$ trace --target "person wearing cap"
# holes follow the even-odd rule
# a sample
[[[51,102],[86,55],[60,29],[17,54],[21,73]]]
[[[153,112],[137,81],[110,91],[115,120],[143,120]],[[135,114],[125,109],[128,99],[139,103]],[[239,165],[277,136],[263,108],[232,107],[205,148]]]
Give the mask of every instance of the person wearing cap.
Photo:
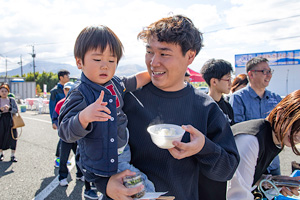
[[[12,135],[12,133],[16,139],[17,137],[17,130],[15,129],[11,129],[13,125],[12,116],[18,112],[18,107],[14,99],[13,98],[9,98],[8,95],[10,91],[8,84],[2,84],[0,87],[0,161],[4,160],[3,150],[11,149],[11,162],[17,162],[15,155],[17,140],[13,139]]]
[[[186,70],[184,81],[186,82],[190,82],[190,73],[187,71]]]
[[[59,176],[59,182],[60,186],[64,186],[63,187],[68,185],[67,176],[68,178],[68,170],[67,166],[69,156],[71,149],[75,155],[76,154],[77,146],[77,142],[71,143],[67,143],[62,140],[61,141],[60,155]],[[79,167],[76,162],[77,173],[76,174],[76,179],[85,182],[85,189],[84,196],[91,199],[98,199],[98,196],[95,191],[91,190],[90,182],[86,181]],[[56,125],[58,128],[58,117],[60,113],[60,110],[66,99],[66,97],[65,97],[58,102],[55,107],[52,120]],[[65,96],[67,96],[68,92],[72,90],[72,89],[75,84],[72,82],[67,82],[66,84],[65,82],[63,89]]]

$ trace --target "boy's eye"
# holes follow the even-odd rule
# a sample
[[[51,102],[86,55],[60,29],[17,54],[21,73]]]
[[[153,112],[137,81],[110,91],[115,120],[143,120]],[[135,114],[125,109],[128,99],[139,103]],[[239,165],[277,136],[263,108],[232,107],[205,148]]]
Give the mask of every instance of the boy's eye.
[[[146,51],[147,54],[152,54],[152,52],[150,51]]]
[[[108,61],[111,63],[112,63],[116,62],[113,60]]]
[[[94,61],[101,61],[101,59],[94,59]]]

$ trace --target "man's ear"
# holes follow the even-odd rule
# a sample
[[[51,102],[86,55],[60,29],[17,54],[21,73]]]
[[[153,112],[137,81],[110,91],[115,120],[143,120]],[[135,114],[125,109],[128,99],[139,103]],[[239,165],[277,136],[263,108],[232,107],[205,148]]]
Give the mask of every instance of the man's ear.
[[[78,68],[78,69],[82,69],[83,64],[81,59],[76,57],[75,60],[76,58],[76,64]]]
[[[194,50],[188,50],[187,54],[188,58],[188,65],[190,65],[193,61],[196,55],[196,51]]]
[[[210,84],[211,86],[215,86],[216,84],[216,78],[211,78],[210,80]]]

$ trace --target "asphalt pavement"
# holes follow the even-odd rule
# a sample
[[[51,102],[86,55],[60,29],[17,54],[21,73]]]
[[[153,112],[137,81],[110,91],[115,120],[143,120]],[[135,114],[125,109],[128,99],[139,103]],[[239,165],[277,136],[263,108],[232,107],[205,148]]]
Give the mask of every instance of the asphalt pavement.
[[[49,114],[39,114],[35,111],[27,111],[20,114],[23,118],[26,126],[22,128],[22,134],[17,144],[16,156],[18,160],[17,164],[10,162],[10,150],[4,151],[4,161],[0,163],[0,199],[24,199],[28,200],[39,199],[55,200],[60,199],[66,199],[79,200],[86,199],[83,197],[84,187],[84,183],[80,181],[76,180],[76,167],[70,166],[70,176],[68,177],[69,183],[68,187],[62,187],[58,185],[57,174],[58,176],[58,168],[54,168],[54,163],[56,147],[59,138],[56,130],[53,130],[52,127]],[[300,159],[295,155],[293,153],[290,148],[286,148],[280,155],[281,167],[281,171],[282,175],[291,175],[291,161],[295,161],[300,162]],[[70,159],[73,159],[73,153],[70,153]]]

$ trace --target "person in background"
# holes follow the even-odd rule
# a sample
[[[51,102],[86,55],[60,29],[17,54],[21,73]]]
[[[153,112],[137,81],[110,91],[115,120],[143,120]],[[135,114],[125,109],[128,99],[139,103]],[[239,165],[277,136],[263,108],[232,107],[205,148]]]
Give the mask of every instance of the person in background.
[[[18,137],[17,131],[16,129],[12,129],[13,123],[12,116],[18,112],[18,107],[14,99],[9,97],[8,96],[8,95],[10,91],[8,84],[2,84],[0,87],[0,161],[4,160],[3,150],[11,149],[11,157],[10,161],[13,162],[17,162],[17,158],[15,156],[16,148],[17,144],[17,140],[13,139]]]
[[[190,81],[190,73],[187,71],[186,70],[185,75],[184,81],[189,83]]]
[[[233,70],[231,65],[229,62],[222,59],[211,59],[207,61],[206,61],[202,68],[200,72],[205,80],[209,87],[209,90],[208,95],[212,97],[221,109],[230,125],[234,125],[234,119],[233,110],[230,104],[224,99],[223,94],[227,94],[230,92],[231,86],[231,74]]]
[[[59,134],[63,141],[68,142],[78,142],[79,164],[86,179],[91,182],[94,182],[98,190],[103,186],[96,181],[102,177],[108,177],[126,169],[132,170],[141,174],[145,182],[145,187],[146,191],[151,192],[155,191],[153,183],[147,179],[147,176],[130,164],[131,153],[128,144],[128,138],[130,138],[130,133],[127,128],[128,119],[122,109],[124,104],[123,99],[125,93],[133,91],[141,87],[150,82],[150,75],[145,71],[129,77],[119,77],[114,75],[118,64],[123,54],[123,46],[121,42],[114,32],[106,26],[100,25],[98,26],[89,26],[83,29],[78,36],[75,43],[74,51],[77,67],[82,70],[81,81],[71,92],[61,109],[61,113],[59,117]]]
[[[232,82],[231,91],[231,93],[233,93],[247,86],[248,82],[248,79],[246,74],[240,74],[236,76]]]
[[[75,156],[76,154],[77,146],[77,142],[69,143],[67,143],[63,141],[61,141],[60,154],[59,175],[59,182],[60,186],[68,186],[68,182],[67,179],[69,171],[68,172],[67,164],[71,149],[73,152]],[[76,180],[79,180],[85,182],[85,186],[84,197],[91,199],[97,199],[99,198],[95,191],[91,189],[90,181],[89,183],[84,177],[79,167],[76,162],[77,173],[76,174]],[[54,111],[52,120],[56,125],[58,128],[58,117],[60,113],[60,110],[62,106],[66,99],[66,97],[64,98],[62,99],[57,103]],[[74,85],[74,83],[72,82],[68,82],[64,84],[64,88],[63,88],[65,96],[67,96],[68,93]]]
[[[65,96],[63,89],[64,84],[68,82],[69,82],[70,78],[69,77],[70,72],[66,70],[60,70],[58,73],[58,79],[59,81],[55,87],[50,90],[50,94],[49,109],[50,116],[52,121],[52,125],[53,129],[57,130],[57,125],[53,120],[53,115],[55,107],[58,101],[64,98]],[[59,157],[60,147],[61,141],[59,140],[57,145],[56,152],[56,158],[54,164],[55,167],[59,167],[60,158]],[[55,119],[55,116],[54,117]]]
[[[296,146],[296,144],[300,143],[300,90],[296,90],[285,97],[269,114],[265,119],[256,119],[242,122],[232,126],[232,131],[235,136],[235,140],[240,154],[240,163],[233,177],[229,182],[228,192],[227,196],[228,200],[254,199],[253,195],[251,192],[253,186],[257,185],[272,160],[283,150],[285,146],[290,147],[296,155],[300,155],[300,153]],[[281,193],[285,196],[298,195],[298,187],[290,188],[282,187]],[[300,176],[293,178],[299,182]]]
[[[168,191],[167,196],[175,196],[175,200],[210,200],[214,199],[221,200],[226,199],[226,181],[231,179],[239,163],[239,156],[229,124],[215,102],[207,95],[202,93],[184,81],[184,76],[187,69],[201,49],[203,40],[201,32],[197,29],[189,18],[181,15],[176,15],[161,19],[151,24],[138,34],[138,38],[146,43],[145,62],[152,81],[140,89],[131,93],[126,94],[125,99],[124,110],[128,118],[128,128],[130,133],[129,144],[132,150],[132,158],[131,163],[145,173],[154,184],[156,191]],[[172,142],[175,147],[167,150],[158,148],[152,141],[146,127],[158,123],[169,123],[179,125],[186,131],[181,142]],[[132,188],[127,188],[123,185],[122,177],[135,174],[127,170],[109,177],[102,177],[99,181],[100,191],[110,198],[115,200],[126,199],[131,199],[130,196],[142,190],[143,186]]]
[[[267,58],[258,57],[254,57],[246,63],[246,71],[248,76],[249,84],[244,88],[239,90],[232,94],[229,101],[232,106],[234,113],[234,118],[236,123],[254,119],[266,118],[270,112],[281,100],[280,96],[266,89],[266,88],[271,80],[273,71],[269,66]],[[274,175],[280,175],[280,163],[278,155],[271,164],[265,173],[268,173]]]

